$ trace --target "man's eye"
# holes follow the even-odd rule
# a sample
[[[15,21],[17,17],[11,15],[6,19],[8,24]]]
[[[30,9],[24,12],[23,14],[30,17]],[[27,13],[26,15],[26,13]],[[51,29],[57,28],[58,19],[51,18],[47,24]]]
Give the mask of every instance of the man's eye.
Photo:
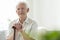
[[[19,10],[20,10],[20,8],[16,9]]]

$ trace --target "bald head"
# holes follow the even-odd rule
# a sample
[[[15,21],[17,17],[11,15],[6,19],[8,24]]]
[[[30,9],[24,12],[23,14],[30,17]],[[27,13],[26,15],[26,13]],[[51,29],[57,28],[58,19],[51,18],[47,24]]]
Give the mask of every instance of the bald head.
[[[27,3],[25,2],[19,2],[16,7],[21,6],[19,5],[23,5],[27,8],[29,8]]]

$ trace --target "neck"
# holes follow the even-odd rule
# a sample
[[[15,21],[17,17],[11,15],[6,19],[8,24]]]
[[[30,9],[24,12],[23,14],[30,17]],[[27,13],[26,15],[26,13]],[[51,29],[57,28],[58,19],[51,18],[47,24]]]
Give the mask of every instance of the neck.
[[[26,20],[27,16],[26,16],[22,18],[19,18],[20,23],[22,23],[22,25],[25,20]]]

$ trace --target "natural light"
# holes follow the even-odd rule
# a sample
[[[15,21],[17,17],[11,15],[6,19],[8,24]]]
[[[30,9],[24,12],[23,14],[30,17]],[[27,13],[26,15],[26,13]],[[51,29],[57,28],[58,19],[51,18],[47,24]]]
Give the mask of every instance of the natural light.
[[[29,17],[37,22],[38,26],[38,32],[43,33],[43,34],[47,32],[48,31],[52,31],[50,30],[55,31],[53,30],[58,31],[56,30],[60,31],[60,0],[0,0],[0,39],[1,40],[1,39],[4,40],[6,39],[6,35],[7,36],[9,32],[7,31],[9,31],[8,27],[9,29],[9,24],[14,20],[18,18],[17,14],[16,13],[16,5],[21,1],[28,1],[29,5],[29,9],[30,8],[28,13],[28,17]],[[3,39],[4,37],[5,39]],[[46,31],[46,29],[47,29],[47,30]],[[35,30],[34,29],[34,31],[35,31]],[[60,34],[59,33],[59,35],[60,35]],[[51,36],[50,35],[50,37],[51,37]],[[60,39],[60,36],[59,37]]]
[[[8,30],[9,23],[13,20],[19,17],[17,15],[16,12],[16,4],[20,1],[18,0],[0,0],[0,31],[4,30]],[[22,1],[24,0],[19,0]]]

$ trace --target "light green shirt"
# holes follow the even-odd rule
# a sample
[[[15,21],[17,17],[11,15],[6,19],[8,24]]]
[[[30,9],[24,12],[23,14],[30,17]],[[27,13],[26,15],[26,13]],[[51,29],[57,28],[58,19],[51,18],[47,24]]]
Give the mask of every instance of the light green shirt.
[[[29,18],[26,18],[26,19],[23,24],[23,28],[24,26],[23,30],[31,37],[36,40],[37,40],[37,30],[38,26],[36,22],[33,20]],[[12,26],[14,26],[12,25],[19,22],[19,19],[16,20],[14,20],[14,21],[10,23],[9,30],[9,36],[13,31]],[[18,36],[16,36],[16,40],[24,40],[22,35],[20,34],[22,33],[18,33]]]

